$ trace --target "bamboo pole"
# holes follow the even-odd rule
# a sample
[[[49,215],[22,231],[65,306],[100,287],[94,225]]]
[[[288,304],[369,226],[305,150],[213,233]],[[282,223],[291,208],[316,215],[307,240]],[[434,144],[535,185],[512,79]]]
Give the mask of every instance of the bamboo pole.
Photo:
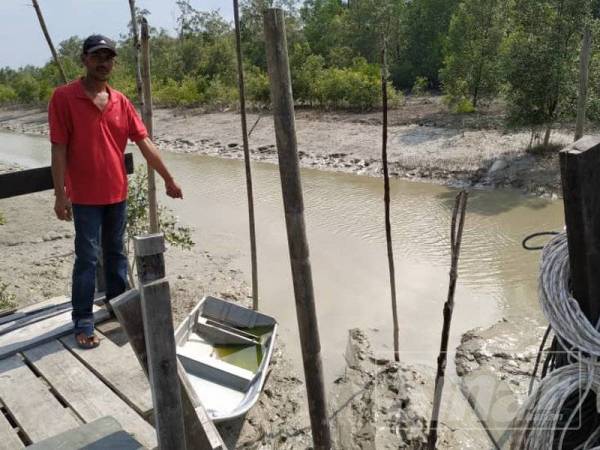
[[[129,0],[130,14],[131,15],[133,40],[134,54],[134,58],[136,70],[136,84],[138,99],[143,110],[144,101],[141,70],[140,63],[140,45],[138,25],[136,14],[135,0]]]
[[[305,227],[303,198],[296,137],[294,110],[284,17],[282,9],[267,9],[264,14],[264,24],[268,69],[270,81],[272,103],[287,232],[295,299],[297,319],[299,328],[313,440],[315,449],[327,449],[332,448],[324,386],[320,343],[308,246]]]
[[[447,300],[444,306],[443,317],[443,324],[440,351],[437,361],[437,370],[435,384],[433,405],[428,440],[428,450],[434,450],[436,446],[438,420],[445,378],[445,372],[447,357],[448,344],[454,304],[454,299],[457,277],[457,270],[465,218],[468,193],[462,190],[456,198],[452,217],[451,232],[451,260],[450,279]]]
[[[47,28],[40,8],[37,0],[32,0],[32,3],[37,15],[41,28],[49,47],[56,65],[58,68],[63,81],[66,84],[68,80],[58,57],[58,55],[52,41]]]
[[[240,106],[243,146],[245,166],[246,182],[248,203],[249,223],[250,241],[251,251],[252,289],[253,309],[258,311],[258,285],[257,256],[253,191],[252,176],[251,171],[246,112],[244,78],[243,63],[241,45],[239,11],[238,0],[233,0],[236,42],[238,73],[238,79],[240,102]]]
[[[383,111],[382,151],[382,157],[384,180],[384,196],[385,226],[390,283],[393,327],[394,357],[395,361],[399,361],[399,330],[397,308],[396,287],[394,259],[391,230],[390,209],[390,186],[387,156],[388,118],[387,77],[386,44],[384,37],[383,41],[381,78]]]
[[[588,21],[585,26],[583,36],[580,56],[579,79],[579,87],[576,124],[575,142],[583,137],[586,117],[586,105],[588,94],[589,66],[590,62],[592,43],[592,33],[591,26]]]
[[[153,135],[153,111],[151,87],[150,59],[149,50],[149,37],[147,20],[143,18],[141,24],[142,70],[142,80],[143,92],[142,97],[144,100],[142,106],[142,117],[150,138],[152,139]],[[155,175],[154,170],[147,163],[148,189],[149,217],[150,233],[157,233],[159,229],[158,209],[157,204]]]

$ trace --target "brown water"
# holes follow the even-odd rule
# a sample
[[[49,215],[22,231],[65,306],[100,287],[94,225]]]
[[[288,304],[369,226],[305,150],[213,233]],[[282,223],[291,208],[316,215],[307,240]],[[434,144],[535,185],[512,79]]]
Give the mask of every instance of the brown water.
[[[381,179],[312,170],[302,170],[306,219],[326,378],[330,381],[341,373],[348,328],[358,327],[369,330],[376,353],[391,358],[392,329],[389,281],[383,219],[383,192]],[[523,251],[519,242],[526,235],[537,231],[561,229],[563,222],[562,202],[521,196],[517,193],[474,190],[470,195],[460,265],[450,346],[455,349],[463,332],[475,327],[487,327],[504,317],[515,315],[540,316],[537,304],[536,281],[539,253]],[[435,365],[442,322],[442,310],[448,289],[450,216],[456,190],[434,184],[391,180],[391,206],[402,358],[407,361]],[[195,155],[166,154],[165,158],[184,189],[185,200],[181,202],[165,199],[165,204],[174,210],[183,222],[195,226],[194,241],[206,250],[236,255],[236,263],[250,283],[250,267],[245,182],[242,162]],[[280,335],[294,361],[301,367],[301,362],[278,169],[273,165],[255,163],[253,167],[256,210],[260,306],[262,311],[277,318],[280,324]],[[49,151],[46,139],[2,133],[0,137],[0,161],[16,162],[28,167],[48,164]],[[134,158],[141,159],[136,149]]]

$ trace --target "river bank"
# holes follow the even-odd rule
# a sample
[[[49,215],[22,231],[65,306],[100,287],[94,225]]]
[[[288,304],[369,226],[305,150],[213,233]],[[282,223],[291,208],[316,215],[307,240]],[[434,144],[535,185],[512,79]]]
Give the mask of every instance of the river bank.
[[[344,375],[329,386],[332,432],[338,448],[356,448],[355,442],[362,448],[422,448],[425,441],[433,394],[433,370],[425,367],[415,367],[374,356],[365,333],[354,329],[350,335],[346,357],[349,365]],[[13,295],[16,306],[23,306],[68,293],[73,259],[73,224],[56,220],[52,210],[53,197],[50,191],[0,201],[0,210],[6,222],[0,227],[0,280],[8,284],[7,293]],[[284,344],[279,339],[265,390],[258,403],[243,420],[219,428],[229,447],[258,449],[267,448],[294,449],[312,447],[303,375],[290,363]],[[209,294],[249,305],[249,290],[240,272],[232,266],[233,255],[211,253],[196,246],[188,252],[171,246],[165,254],[175,324],[179,323],[203,295]],[[460,404],[464,415],[459,422],[442,420],[440,439],[441,448],[489,448],[489,441],[463,397],[453,389],[453,405]],[[0,165],[0,173],[18,168]]]
[[[470,115],[449,114],[440,97],[410,98],[400,109],[390,111],[388,154],[391,175],[405,179],[424,180],[456,186],[508,187],[539,195],[552,196],[561,193],[557,149],[573,141],[570,129],[558,129],[552,134],[553,151],[527,151],[532,137],[528,131],[511,131],[503,128],[502,111],[495,109]],[[296,119],[300,164],[305,167],[375,176],[381,175],[381,113],[325,112],[298,108]],[[237,159],[243,158],[239,114],[232,112],[207,113],[198,109],[156,109],[154,115],[155,140],[162,150],[179,153],[197,153]],[[251,154],[254,160],[277,163],[277,156],[272,118],[268,112],[248,114],[248,124],[253,129],[250,139]],[[46,112],[39,109],[0,109],[0,129],[31,134],[48,134]]]

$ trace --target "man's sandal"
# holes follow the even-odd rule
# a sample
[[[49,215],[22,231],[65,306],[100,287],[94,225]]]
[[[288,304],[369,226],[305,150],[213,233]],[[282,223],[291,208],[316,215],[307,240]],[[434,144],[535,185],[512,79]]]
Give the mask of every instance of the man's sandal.
[[[76,343],[80,348],[85,349],[90,349],[98,347],[100,344],[100,340],[94,332],[94,326],[93,321],[87,320],[81,320],[76,323],[74,331],[74,335]]]

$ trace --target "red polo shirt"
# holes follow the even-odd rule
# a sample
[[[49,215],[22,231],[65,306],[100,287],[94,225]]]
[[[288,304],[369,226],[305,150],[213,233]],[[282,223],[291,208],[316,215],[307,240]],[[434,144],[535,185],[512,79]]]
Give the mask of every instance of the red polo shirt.
[[[128,139],[137,142],[147,137],[147,132],[132,104],[123,94],[109,87],[109,101],[102,112],[86,94],[81,80],[77,80],[67,85],[59,87],[53,93],[49,106],[50,141],[54,144],[62,144],[67,146],[67,165],[65,177],[66,194],[74,204],[100,205],[117,203],[127,199],[127,177],[124,161],[124,152]]]

